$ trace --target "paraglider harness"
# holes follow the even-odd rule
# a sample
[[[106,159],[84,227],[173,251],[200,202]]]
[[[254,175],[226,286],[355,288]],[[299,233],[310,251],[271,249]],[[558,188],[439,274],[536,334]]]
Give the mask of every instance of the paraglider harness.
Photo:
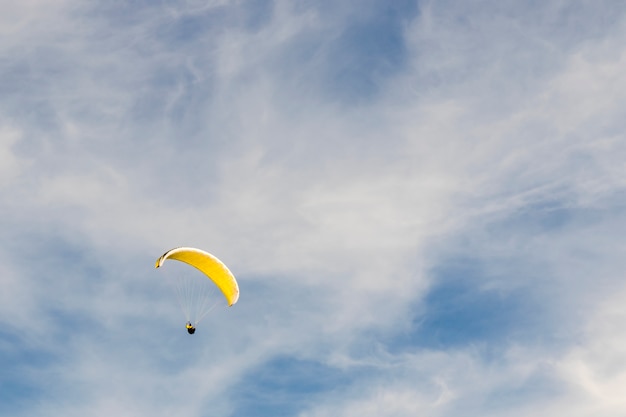
[[[187,332],[190,334],[194,334],[196,330],[194,326],[190,323],[192,322],[187,322],[186,325]]]

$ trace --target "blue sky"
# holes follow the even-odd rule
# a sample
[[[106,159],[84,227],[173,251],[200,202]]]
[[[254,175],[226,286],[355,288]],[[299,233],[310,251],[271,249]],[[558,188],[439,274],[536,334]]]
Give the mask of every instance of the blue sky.
[[[0,414],[15,416],[266,416],[270,417],[625,416],[626,221],[626,5],[619,1],[275,1],[208,0],[101,2],[35,0],[3,3],[0,21],[0,350]],[[242,296],[234,307],[213,309],[193,337],[187,335],[167,274],[153,268],[155,260],[168,249],[182,245],[202,248],[220,257],[238,277]]]

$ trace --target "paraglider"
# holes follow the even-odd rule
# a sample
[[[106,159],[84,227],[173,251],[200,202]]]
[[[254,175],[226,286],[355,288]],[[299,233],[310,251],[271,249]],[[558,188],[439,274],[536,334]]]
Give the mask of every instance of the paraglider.
[[[190,334],[194,334],[196,329],[195,328],[191,323],[191,322],[188,321],[186,324],[186,328],[188,333]]]
[[[229,269],[216,257],[202,250],[189,247],[179,247],[168,251],[157,259],[155,268],[160,268],[167,259],[179,261],[189,265],[201,272],[200,276],[182,277],[178,282],[177,293],[181,307],[187,318],[186,329],[189,334],[194,334],[199,321],[216,305],[217,301],[211,302],[213,289],[217,288],[225,298],[228,306],[233,306],[239,299],[239,289],[237,281]]]

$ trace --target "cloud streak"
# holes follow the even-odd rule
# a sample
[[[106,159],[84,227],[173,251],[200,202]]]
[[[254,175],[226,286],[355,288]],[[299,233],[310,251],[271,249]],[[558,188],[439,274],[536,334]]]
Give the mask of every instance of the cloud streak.
[[[620,401],[624,248],[624,104],[626,100],[624,7],[613,1],[563,3],[550,1],[531,7],[513,2],[394,2],[361,2],[177,2],[169,4],[99,5],[37,1],[12,6],[1,22],[0,61],[0,221],[5,235],[0,253],[0,367],[0,410],[13,415],[213,415],[368,416],[623,415],[625,405]],[[201,246],[224,260],[240,280],[241,300],[233,309],[216,310],[193,338],[186,336],[165,275],[151,267],[161,252],[179,245]]]

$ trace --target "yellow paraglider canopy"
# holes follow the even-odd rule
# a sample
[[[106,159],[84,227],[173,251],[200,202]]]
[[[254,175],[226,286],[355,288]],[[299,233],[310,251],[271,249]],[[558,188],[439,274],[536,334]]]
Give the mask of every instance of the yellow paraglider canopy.
[[[226,265],[213,255],[199,249],[187,247],[180,247],[168,251],[159,258],[156,262],[155,268],[159,268],[168,259],[177,260],[188,264],[196,268],[206,275],[218,287],[225,297],[230,307],[236,303],[239,297],[239,290],[237,282],[234,276],[226,266]]]

